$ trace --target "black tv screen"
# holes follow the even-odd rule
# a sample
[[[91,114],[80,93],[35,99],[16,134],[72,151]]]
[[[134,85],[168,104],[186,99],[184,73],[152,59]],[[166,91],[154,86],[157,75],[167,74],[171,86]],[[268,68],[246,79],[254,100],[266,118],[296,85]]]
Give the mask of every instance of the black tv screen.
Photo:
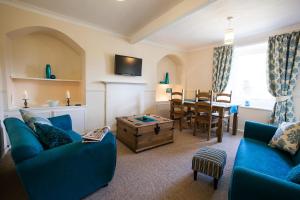
[[[142,68],[142,59],[133,57],[126,56],[120,55],[115,55],[115,74],[133,76],[141,76]]]

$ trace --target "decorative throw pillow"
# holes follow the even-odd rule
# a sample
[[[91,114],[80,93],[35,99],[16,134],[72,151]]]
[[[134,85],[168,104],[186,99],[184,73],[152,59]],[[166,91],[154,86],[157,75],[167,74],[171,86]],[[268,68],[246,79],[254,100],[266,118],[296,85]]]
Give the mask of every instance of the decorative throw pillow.
[[[300,165],[298,165],[296,166],[290,170],[290,171],[287,176],[287,180],[295,183],[300,184]]]
[[[36,133],[38,134],[39,138],[39,139],[44,146],[44,147],[48,149],[63,145],[70,143],[73,141],[69,135],[63,130],[57,127],[45,124],[35,123]]]
[[[38,123],[43,124],[52,125],[52,123],[47,119],[39,116],[32,112],[25,110],[21,109],[19,110],[24,121],[35,133],[36,131],[36,129],[34,123]]]
[[[299,148],[300,138],[300,122],[295,123],[287,122],[283,122],[278,128],[276,132],[273,137],[269,143],[269,146],[283,150],[288,152],[292,154],[293,155],[297,152]]]

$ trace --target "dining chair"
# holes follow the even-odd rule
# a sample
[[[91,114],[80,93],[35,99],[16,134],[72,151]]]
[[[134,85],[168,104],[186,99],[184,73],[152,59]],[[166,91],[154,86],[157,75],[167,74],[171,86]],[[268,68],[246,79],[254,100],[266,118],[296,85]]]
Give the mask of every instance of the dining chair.
[[[196,89],[196,95],[195,93],[196,97],[196,102],[201,101],[209,101],[213,98],[212,94],[213,95],[212,91],[210,90],[207,92],[203,92],[198,89],[197,91]]]
[[[185,116],[184,104],[184,90],[180,91],[182,92],[173,92],[171,93],[170,106],[170,117],[172,120],[176,120],[179,121],[179,128],[181,132],[182,130],[182,123]]]
[[[231,103],[232,93],[232,91],[229,92],[231,93],[220,92],[222,93],[217,93],[215,96],[215,101],[218,102],[227,103]],[[224,120],[227,124],[227,132],[229,132],[230,124],[230,120],[231,116],[230,111],[226,111],[223,116]],[[218,117],[219,117],[219,113],[215,112],[217,113],[213,113],[213,116]]]
[[[198,100],[197,98],[198,101],[195,102],[195,117],[194,130],[193,134],[194,136],[196,134],[197,126],[198,128],[199,124],[203,124],[207,126],[208,128],[207,136],[207,140],[210,140],[211,134],[211,129],[218,126],[218,118],[213,116],[212,113],[213,112],[212,105],[212,100],[213,98],[212,91],[208,91],[210,92],[198,92],[197,96]]]

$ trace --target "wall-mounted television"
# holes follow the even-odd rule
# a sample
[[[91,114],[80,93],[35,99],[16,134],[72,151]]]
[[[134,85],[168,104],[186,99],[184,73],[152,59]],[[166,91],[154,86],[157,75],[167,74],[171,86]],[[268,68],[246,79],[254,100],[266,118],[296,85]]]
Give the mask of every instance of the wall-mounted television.
[[[128,56],[119,55],[115,55],[115,74],[131,76],[141,76],[142,74],[142,59]]]

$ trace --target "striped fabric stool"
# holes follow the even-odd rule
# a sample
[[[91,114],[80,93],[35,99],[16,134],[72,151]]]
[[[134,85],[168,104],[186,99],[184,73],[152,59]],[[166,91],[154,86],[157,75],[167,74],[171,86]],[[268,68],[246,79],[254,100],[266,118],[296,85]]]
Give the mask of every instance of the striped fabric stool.
[[[217,189],[218,181],[221,177],[223,173],[223,170],[225,166],[226,162],[226,158],[227,156],[225,151],[217,149],[206,147],[202,147],[204,148],[200,148],[198,152],[193,156],[192,164],[192,168],[194,172],[194,179],[196,182],[197,178],[197,173],[200,172],[214,178],[214,189]]]

